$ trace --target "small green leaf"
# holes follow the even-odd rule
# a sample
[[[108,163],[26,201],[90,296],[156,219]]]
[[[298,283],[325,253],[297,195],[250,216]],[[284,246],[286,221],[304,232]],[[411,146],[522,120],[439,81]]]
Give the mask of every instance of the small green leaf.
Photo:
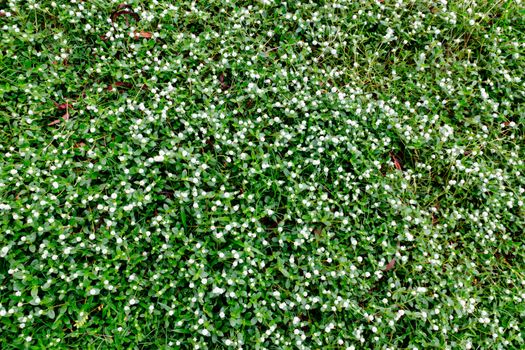
[[[50,318],[53,319],[55,318],[55,313],[54,309],[49,309],[46,315]]]
[[[186,216],[184,208],[181,208],[181,214],[180,212],[182,222],[185,229],[187,226]]]

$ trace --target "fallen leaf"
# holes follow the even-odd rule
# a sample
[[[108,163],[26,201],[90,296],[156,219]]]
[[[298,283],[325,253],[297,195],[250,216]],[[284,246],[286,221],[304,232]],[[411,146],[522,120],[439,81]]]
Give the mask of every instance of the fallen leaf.
[[[434,213],[432,213],[432,225],[436,226],[435,225],[438,223],[438,220]]]
[[[136,33],[135,34],[135,38],[139,39],[138,38],[140,37],[150,39],[153,35],[152,33],[148,32],[140,31],[142,32]]]
[[[55,120],[49,123],[48,126],[50,126],[55,125],[60,123],[61,121],[62,120],[58,119],[56,120]],[[65,113],[62,117],[63,120],[66,121],[70,119],[70,117],[69,113]]]
[[[114,87],[121,88],[132,88],[133,86],[131,83],[118,81],[119,82],[116,82],[107,86],[107,90],[109,91],[113,91],[114,89]]]
[[[394,257],[386,266],[384,270],[385,272],[391,270],[394,266],[396,261]]]
[[[224,82],[225,78],[224,74],[222,73],[218,76],[219,80],[222,90],[226,90],[230,88],[231,86],[227,84]]]
[[[115,83],[115,86],[121,87],[125,87],[130,88],[132,87],[132,84],[127,82],[121,82],[119,81]]]
[[[394,163],[394,165],[396,169],[401,171],[402,169],[401,163],[400,162],[395,155],[391,152],[390,151],[390,155],[392,159],[392,160]]]
[[[73,106],[71,104],[67,103],[57,104],[59,103],[54,102],[55,106],[60,110],[61,110],[73,109]]]
[[[127,10],[123,10],[121,11],[117,11],[112,14],[111,18],[112,22],[115,22],[118,17],[124,15],[128,15],[132,17],[138,22],[140,19],[139,15],[132,11]]]

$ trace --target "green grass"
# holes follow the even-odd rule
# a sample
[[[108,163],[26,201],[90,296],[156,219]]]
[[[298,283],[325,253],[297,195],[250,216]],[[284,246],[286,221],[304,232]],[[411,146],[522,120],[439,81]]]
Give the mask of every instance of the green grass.
[[[9,0],[0,5],[0,349],[524,349],[525,309],[525,212],[525,106],[525,5],[520,1],[271,1],[129,1],[125,7],[119,1]]]

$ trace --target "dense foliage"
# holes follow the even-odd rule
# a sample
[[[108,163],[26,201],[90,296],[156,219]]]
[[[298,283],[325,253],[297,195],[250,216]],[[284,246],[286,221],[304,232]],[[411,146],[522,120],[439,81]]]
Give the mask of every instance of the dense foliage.
[[[196,1],[8,0],[0,3],[0,348],[165,349],[524,349],[525,310],[524,193],[525,5],[520,1],[337,0],[333,1]]]

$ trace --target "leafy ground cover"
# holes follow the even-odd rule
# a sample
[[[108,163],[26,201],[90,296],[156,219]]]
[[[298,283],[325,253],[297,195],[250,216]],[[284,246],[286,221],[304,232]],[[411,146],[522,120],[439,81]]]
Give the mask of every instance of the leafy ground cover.
[[[525,6],[519,1],[368,1],[215,1],[60,1],[8,0],[0,3],[1,44],[0,49],[0,348],[5,349],[174,349],[524,349],[525,310],[524,195]]]

